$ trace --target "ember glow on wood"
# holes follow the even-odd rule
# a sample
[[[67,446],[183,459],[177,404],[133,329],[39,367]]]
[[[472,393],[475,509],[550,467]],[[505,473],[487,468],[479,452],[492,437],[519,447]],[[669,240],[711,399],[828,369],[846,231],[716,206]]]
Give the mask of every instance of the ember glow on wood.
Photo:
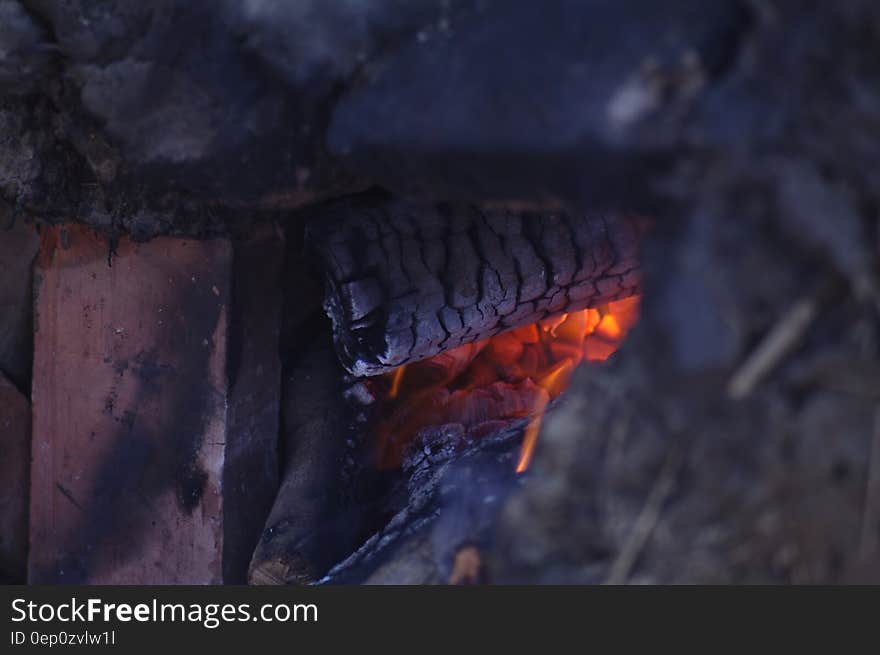
[[[325,308],[333,322],[334,338],[342,364],[354,375],[370,376],[566,312],[574,312],[633,295],[639,291],[638,232],[632,221],[618,216],[530,213],[395,202],[347,201],[328,207],[311,228],[311,242],[325,263],[327,284]]]
[[[469,437],[478,437],[513,419],[530,417],[516,471],[526,471],[532,458],[543,415],[551,401],[567,388],[573,372],[578,365],[602,362],[616,351],[638,319],[639,296],[633,296],[593,308],[563,314],[477,342],[467,344],[396,370],[371,382],[383,400],[383,418],[377,429],[379,468],[394,468],[400,465],[401,459],[422,430],[448,424],[461,424]]]

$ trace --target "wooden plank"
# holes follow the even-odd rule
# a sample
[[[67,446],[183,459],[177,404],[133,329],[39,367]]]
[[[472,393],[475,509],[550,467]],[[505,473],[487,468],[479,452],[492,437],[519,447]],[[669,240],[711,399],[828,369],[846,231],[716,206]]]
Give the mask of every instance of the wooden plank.
[[[223,510],[222,483],[226,429],[226,339],[231,251],[228,241],[161,238],[140,244],[122,238],[111,260],[106,242],[83,228],[65,227],[45,231],[35,273],[35,340],[29,580],[34,583],[99,583],[103,584],[218,583],[222,581]]]
[[[246,584],[248,566],[278,489],[279,481],[278,445],[281,387],[280,332],[281,328],[282,284],[285,243],[271,224],[259,228],[251,238],[233,243],[233,311],[230,316],[228,432],[223,484],[225,509],[223,567],[225,583]]]
[[[639,233],[635,220],[620,215],[513,212],[497,210],[480,211],[473,207],[445,207],[399,200],[390,202],[349,199],[325,207],[325,215],[309,224],[309,242],[323,260],[327,283],[325,307],[333,325],[334,340],[342,365],[355,376],[378,375],[467,343],[472,343],[546,318],[580,310],[638,294],[640,286]]]
[[[28,533],[28,487],[30,452],[30,407],[28,401],[4,375],[0,374],[0,580],[12,583],[21,583],[25,579]]]

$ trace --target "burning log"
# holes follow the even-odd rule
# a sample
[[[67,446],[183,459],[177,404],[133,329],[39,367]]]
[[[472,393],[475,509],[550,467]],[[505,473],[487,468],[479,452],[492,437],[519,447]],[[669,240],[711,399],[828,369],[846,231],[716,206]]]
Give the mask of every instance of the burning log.
[[[620,217],[556,214],[544,215],[414,204],[398,201],[382,204],[360,199],[334,205],[320,223],[310,227],[310,240],[325,264],[327,285],[325,308],[332,321],[336,347],[344,367],[355,376],[373,375],[558,314],[580,310],[638,293],[639,277],[637,253],[638,235],[634,222]]]
[[[574,370],[582,362],[602,362],[615,351],[638,318],[639,296],[632,296],[603,306],[569,313],[509,331],[482,341],[464,345],[410,365],[399,367],[393,372],[367,382],[382,400],[383,418],[377,425],[379,449],[378,466],[384,469],[398,468],[405,452],[421,430],[442,425],[458,425],[464,437],[474,438],[494,430],[510,420],[531,416],[532,420],[525,434],[522,456],[516,470],[523,471],[528,467],[544,412],[550,402],[564,391]]]

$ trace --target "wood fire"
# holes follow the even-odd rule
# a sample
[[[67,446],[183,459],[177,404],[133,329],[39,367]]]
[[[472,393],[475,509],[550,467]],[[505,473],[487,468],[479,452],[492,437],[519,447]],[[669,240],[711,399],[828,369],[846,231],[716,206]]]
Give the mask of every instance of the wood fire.
[[[377,394],[382,400],[382,418],[377,425],[377,462],[380,469],[397,468],[409,448],[423,430],[447,424],[461,424],[468,437],[476,438],[514,419],[529,418],[516,468],[517,473],[525,471],[531,462],[544,414],[549,404],[568,387],[572,374],[579,365],[603,362],[617,350],[638,318],[639,296],[633,296],[596,307],[562,314],[479,341],[448,350],[374,379]]]

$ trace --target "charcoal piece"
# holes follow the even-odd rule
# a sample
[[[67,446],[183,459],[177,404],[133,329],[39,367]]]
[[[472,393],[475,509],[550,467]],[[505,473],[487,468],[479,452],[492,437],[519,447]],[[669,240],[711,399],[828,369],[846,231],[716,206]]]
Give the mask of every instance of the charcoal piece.
[[[633,221],[620,216],[514,213],[500,210],[482,211],[472,207],[455,208],[362,198],[333,204],[312,221],[308,240],[323,261],[327,283],[325,309],[333,322],[334,342],[345,369],[357,376],[376,375],[454,347],[479,340],[561,312],[578,310],[636,294],[639,288],[638,233]],[[436,264],[438,249],[443,263]]]

